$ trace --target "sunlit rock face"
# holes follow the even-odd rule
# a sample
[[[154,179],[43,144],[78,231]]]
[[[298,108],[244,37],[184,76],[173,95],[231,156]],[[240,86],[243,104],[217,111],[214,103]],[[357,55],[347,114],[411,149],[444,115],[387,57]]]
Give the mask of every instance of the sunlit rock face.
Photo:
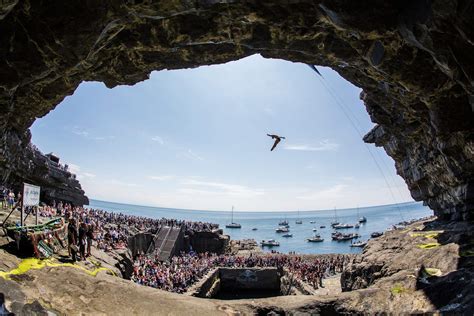
[[[395,161],[397,171],[405,180],[414,199],[425,201],[440,217],[448,219],[467,219],[474,210],[474,7],[470,1],[439,0],[373,1],[336,0],[330,1],[299,0],[289,1],[218,1],[214,0],[182,1],[122,1],[104,0],[32,1],[10,0],[0,3],[0,70],[1,138],[0,167],[4,182],[19,173],[17,160],[22,160],[21,148],[25,148],[31,139],[27,131],[36,118],[44,116],[68,95],[72,94],[80,82],[89,80],[102,81],[109,87],[124,84],[130,85],[146,79],[152,70],[186,68],[227,62],[258,53],[262,56],[331,67],[352,83],[364,89],[361,97],[373,122],[377,125],[363,140],[383,147]],[[7,155],[11,137],[21,140],[17,155]]]

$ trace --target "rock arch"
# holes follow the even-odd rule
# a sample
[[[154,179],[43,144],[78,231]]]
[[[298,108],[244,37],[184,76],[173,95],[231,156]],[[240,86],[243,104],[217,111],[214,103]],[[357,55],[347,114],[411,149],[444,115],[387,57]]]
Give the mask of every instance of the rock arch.
[[[425,201],[440,217],[448,219],[468,219],[474,208],[474,26],[474,6],[467,0],[415,0],[393,1],[374,0],[362,1],[343,0],[323,1],[301,0],[279,1],[255,0],[240,1],[230,0],[161,1],[141,0],[77,0],[59,1],[6,0],[0,6],[0,174],[4,182],[13,183],[36,176],[47,178],[47,173],[31,157],[29,128],[36,118],[46,115],[83,81],[102,81],[109,87],[125,84],[130,85],[146,79],[152,70],[196,67],[202,65],[222,63],[258,53],[265,57],[332,67],[349,81],[363,89],[362,97],[372,121],[378,124],[363,140],[383,147],[395,161],[397,171],[405,180],[414,199]],[[66,189],[71,194],[83,194],[75,182]]]

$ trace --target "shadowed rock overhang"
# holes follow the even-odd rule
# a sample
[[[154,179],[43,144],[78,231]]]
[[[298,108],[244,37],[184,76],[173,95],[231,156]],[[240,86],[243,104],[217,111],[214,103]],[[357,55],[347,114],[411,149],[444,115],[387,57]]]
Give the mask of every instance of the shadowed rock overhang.
[[[209,0],[187,1],[124,1],[102,0],[35,1],[7,0],[0,4],[0,171],[1,180],[8,183],[24,180],[36,167],[33,162],[25,169],[30,134],[28,130],[36,118],[44,116],[75,90],[82,81],[102,81],[110,88],[119,85],[131,85],[146,79],[152,70],[187,68],[227,62],[257,53],[266,57],[331,67],[346,79],[364,90],[361,97],[376,127],[365,136],[364,141],[381,146],[395,161],[397,171],[405,180],[415,200],[424,200],[440,217],[448,219],[468,219],[474,208],[474,4],[467,0],[354,1],[350,0],[318,1],[309,0],[279,1],[223,1]]]

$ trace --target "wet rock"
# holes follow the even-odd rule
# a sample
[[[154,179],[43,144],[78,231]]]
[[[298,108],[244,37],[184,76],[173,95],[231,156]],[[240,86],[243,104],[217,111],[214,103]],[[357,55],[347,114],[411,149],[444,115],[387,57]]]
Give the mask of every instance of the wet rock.
[[[47,114],[84,80],[100,81],[110,88],[124,84],[131,85],[146,79],[153,70],[188,68],[231,61],[254,54],[309,64],[333,67],[343,77],[364,90],[363,99],[371,120],[381,129],[374,129],[365,140],[383,148],[394,159],[398,174],[404,178],[414,198],[425,202],[440,218],[466,220],[473,216],[473,203],[467,198],[474,175],[474,116],[472,103],[474,70],[474,7],[469,2],[416,0],[412,1],[313,1],[305,0],[276,3],[272,1],[160,1],[86,1],[48,2],[8,0],[0,5],[0,130],[0,177],[2,181],[17,186],[29,178],[23,167],[29,164],[27,149],[30,138],[28,131],[34,120]],[[61,181],[48,181],[42,183],[55,195],[80,199],[80,186],[71,182],[64,189]],[[42,174],[42,164],[30,167]]]

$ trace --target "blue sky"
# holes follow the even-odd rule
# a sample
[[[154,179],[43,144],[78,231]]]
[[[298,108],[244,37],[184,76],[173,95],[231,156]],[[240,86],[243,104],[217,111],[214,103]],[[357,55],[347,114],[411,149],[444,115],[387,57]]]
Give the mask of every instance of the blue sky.
[[[45,153],[54,152],[76,172],[87,195],[91,198],[118,202],[168,207],[215,210],[228,210],[233,204],[237,210],[259,211],[328,209],[386,204],[412,200],[402,179],[396,175],[393,162],[381,149],[368,145],[386,176],[391,192],[359,135],[313,71],[306,65],[279,60],[267,59],[255,55],[241,60],[225,64],[182,70],[153,72],[148,80],[132,86],[122,86],[108,90],[102,83],[92,82],[82,83],[72,96],[68,97],[53,111],[43,118],[36,121],[32,128],[33,142]],[[359,97],[360,89],[350,84],[330,69],[319,67],[326,84],[350,113],[360,133],[365,134],[373,126]],[[272,153],[270,149],[273,143],[266,133],[275,133],[286,137]]]

